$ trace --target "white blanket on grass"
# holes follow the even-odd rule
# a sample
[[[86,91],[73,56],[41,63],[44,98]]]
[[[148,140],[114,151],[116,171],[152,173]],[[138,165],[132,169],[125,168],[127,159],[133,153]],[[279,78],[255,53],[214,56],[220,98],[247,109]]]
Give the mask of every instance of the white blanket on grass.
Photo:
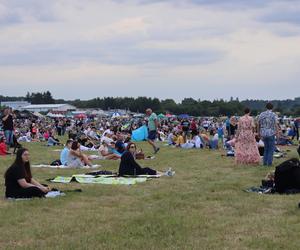
[[[44,164],[40,164],[36,165],[32,165],[31,167],[36,168],[46,168],[61,169],[76,169],[76,168],[68,166],[63,165],[55,166]],[[102,166],[97,164],[95,165],[91,166],[93,167],[86,166],[82,167],[84,169],[99,168]]]

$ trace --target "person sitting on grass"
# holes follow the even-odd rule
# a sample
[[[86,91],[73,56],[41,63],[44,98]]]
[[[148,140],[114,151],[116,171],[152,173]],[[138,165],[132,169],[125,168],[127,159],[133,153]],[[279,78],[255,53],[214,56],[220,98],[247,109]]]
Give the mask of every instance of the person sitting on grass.
[[[168,134],[167,139],[169,147],[170,146],[176,145],[175,141],[174,140],[175,137],[173,131],[172,131]]]
[[[205,130],[201,130],[199,134],[201,139],[204,146],[205,147],[209,147],[210,143],[210,138],[207,134],[207,131]]]
[[[7,150],[7,146],[5,142],[5,137],[0,137],[0,156],[10,155],[10,154]]]
[[[23,198],[44,197],[50,190],[49,188],[42,185],[37,181],[32,178],[29,159],[29,152],[26,148],[22,148],[17,151],[15,162],[6,170],[5,176],[5,182],[6,190],[5,194],[6,198]]]
[[[58,139],[57,140],[51,132],[49,135],[49,136],[47,144],[47,146],[53,146],[60,145],[61,144]]]
[[[164,172],[160,172],[147,167],[146,168],[142,168],[135,160],[136,150],[137,149],[135,144],[131,142],[127,146],[126,150],[122,156],[119,168],[119,176],[130,175],[134,175],[132,176],[139,175],[163,175],[172,176],[176,173],[170,168],[168,171]]]
[[[88,155],[83,154],[80,149],[80,143],[77,141],[73,141],[68,155],[67,166],[69,167],[76,168],[80,168],[86,166],[93,167],[93,166],[90,160],[87,156]]]
[[[192,141],[194,145],[195,148],[198,149],[205,147],[203,145],[203,143],[201,139],[200,135],[196,135],[198,134],[194,135]]]
[[[105,139],[102,143],[102,144],[99,148],[99,155],[103,157],[103,159],[112,160],[117,160],[121,158],[122,157],[118,154],[115,154],[111,152],[110,151],[109,145],[107,141]]]
[[[210,146],[210,149],[214,150],[218,149],[219,136],[216,130],[214,129],[212,132],[213,136],[210,141],[209,148]]]
[[[186,142],[184,138],[183,133],[184,132],[180,131],[179,130],[177,139],[176,143],[176,147],[182,147],[182,144],[183,146]]]
[[[60,161],[62,165],[67,166],[68,161],[68,157],[72,144],[73,140],[69,140],[71,139],[67,140],[66,144],[64,148],[61,152],[60,157]]]

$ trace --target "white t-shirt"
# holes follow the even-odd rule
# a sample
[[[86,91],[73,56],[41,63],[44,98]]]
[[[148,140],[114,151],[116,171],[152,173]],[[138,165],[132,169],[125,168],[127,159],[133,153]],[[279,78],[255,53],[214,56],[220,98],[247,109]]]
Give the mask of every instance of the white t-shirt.
[[[201,148],[201,144],[202,146],[203,144],[200,137],[198,135],[194,137],[194,140],[195,148]]]
[[[218,134],[217,132],[213,137],[213,140],[216,141],[219,139]]]

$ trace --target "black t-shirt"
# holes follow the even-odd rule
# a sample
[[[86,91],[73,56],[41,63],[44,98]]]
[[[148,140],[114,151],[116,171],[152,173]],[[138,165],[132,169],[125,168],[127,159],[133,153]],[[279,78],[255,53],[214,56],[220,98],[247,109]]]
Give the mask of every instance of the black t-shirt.
[[[8,197],[14,197],[14,196],[22,187],[19,185],[18,180],[23,179],[25,179],[25,171],[23,167],[19,166],[13,166],[8,169],[6,174],[5,177],[6,195]]]
[[[78,142],[83,146],[85,146],[87,142],[87,138],[82,139],[80,138],[79,137]]]
[[[6,116],[2,116],[2,119],[3,128],[4,132],[6,130],[11,130],[12,132],[13,128],[13,119],[12,115],[9,115],[7,119],[4,121],[3,118]]]
[[[188,131],[190,126],[190,123],[187,121],[183,121],[181,124],[183,132],[184,131]]]

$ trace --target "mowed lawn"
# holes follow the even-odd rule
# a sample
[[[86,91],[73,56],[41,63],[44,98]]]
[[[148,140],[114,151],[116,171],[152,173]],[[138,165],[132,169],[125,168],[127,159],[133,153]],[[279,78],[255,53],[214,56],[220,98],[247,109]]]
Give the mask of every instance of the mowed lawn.
[[[163,170],[170,166],[176,171],[175,177],[166,177],[131,186],[64,184],[51,184],[51,186],[64,190],[81,188],[83,193],[69,193],[64,197],[52,199],[37,199],[26,201],[8,201],[3,198],[0,199],[0,249],[167,249],[300,249],[300,211],[297,207],[300,195],[261,195],[243,192],[245,188],[260,185],[261,180],[272,168],[245,166],[235,166],[233,158],[221,157],[222,151],[196,150],[181,150],[162,146],[155,160],[139,162],[144,166],[151,166],[156,169]],[[32,164],[49,163],[59,157],[59,153],[38,143],[25,144],[30,150]],[[60,175],[67,176],[77,173],[86,173],[88,170],[33,169],[33,176],[43,183],[47,183],[46,179]],[[12,163],[14,156],[0,158],[0,193],[4,197],[4,180],[3,175],[7,167]],[[102,164],[102,169],[117,171],[119,162],[96,161]],[[147,155],[151,152],[148,143],[142,143],[138,145],[143,148]],[[296,148],[292,147],[288,157],[296,156]],[[283,160],[275,160],[276,165]]]

